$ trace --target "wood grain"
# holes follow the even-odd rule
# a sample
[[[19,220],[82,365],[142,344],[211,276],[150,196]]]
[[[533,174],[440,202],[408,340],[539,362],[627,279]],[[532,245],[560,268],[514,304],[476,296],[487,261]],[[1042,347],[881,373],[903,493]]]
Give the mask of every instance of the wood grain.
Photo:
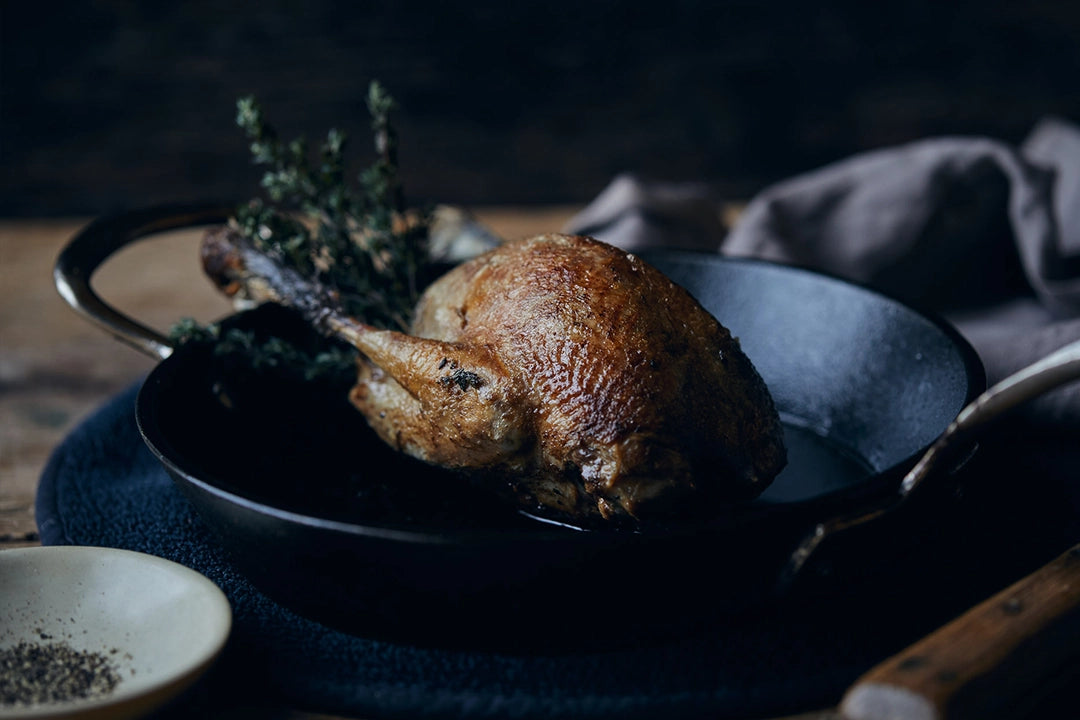
[[[848,691],[841,706],[843,716],[852,720],[876,720],[890,718],[901,720],[974,720],[978,718],[1018,717],[1045,692],[1048,681],[1066,668],[1076,672],[1075,662],[1080,653],[1080,545],[1076,545],[1050,563],[961,615],[955,620],[868,672]]]

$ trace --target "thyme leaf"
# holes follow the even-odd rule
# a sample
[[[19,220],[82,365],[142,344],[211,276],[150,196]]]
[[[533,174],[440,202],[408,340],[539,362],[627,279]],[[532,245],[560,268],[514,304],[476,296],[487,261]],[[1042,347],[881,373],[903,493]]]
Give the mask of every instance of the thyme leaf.
[[[190,318],[183,318],[173,326],[169,337],[176,344],[208,346],[215,357],[222,358],[229,362],[240,362],[246,368],[258,374],[273,374],[275,378],[307,382],[348,383],[354,378],[356,370],[356,353],[352,348],[331,344],[317,348],[303,347],[289,340],[274,336],[263,336],[253,331],[239,328],[225,328],[216,322],[204,325]]]
[[[431,212],[408,208],[398,174],[398,137],[390,118],[398,105],[377,80],[370,85],[367,96],[375,154],[375,159],[349,182],[346,158],[350,138],[337,128],[330,129],[314,154],[304,136],[285,142],[266,118],[263,108],[253,95],[239,98],[236,105],[235,122],[248,139],[252,163],[265,168],[260,181],[261,194],[237,208],[231,222],[260,251],[331,290],[340,301],[345,312],[377,327],[407,329],[421,289],[419,280],[431,267],[428,245]],[[179,322],[170,334],[175,343],[195,342],[215,344],[215,353],[247,355],[253,368],[281,367],[305,374],[340,371],[347,366],[354,370],[354,356],[337,348],[321,356],[301,349],[280,338],[260,339],[187,320]]]
[[[428,262],[427,244],[431,213],[408,210],[398,175],[398,140],[389,116],[397,104],[377,81],[370,84],[367,101],[377,158],[358,175],[355,186],[346,182],[345,153],[349,138],[338,129],[331,129],[320,147],[318,163],[312,163],[305,138],[282,142],[254,96],[238,100],[236,122],[249,138],[253,162],[267,167],[260,182],[267,198],[257,197],[236,211],[237,225],[259,249],[338,292],[346,311],[376,326],[406,329],[419,294],[418,277]]]

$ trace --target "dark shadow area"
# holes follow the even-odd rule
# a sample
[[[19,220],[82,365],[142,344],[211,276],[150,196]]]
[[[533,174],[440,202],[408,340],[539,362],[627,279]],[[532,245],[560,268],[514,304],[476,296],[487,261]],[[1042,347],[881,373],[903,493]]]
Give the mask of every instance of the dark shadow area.
[[[93,214],[152,203],[249,196],[259,175],[248,163],[244,138],[232,123],[236,97],[253,92],[286,138],[303,133],[315,141],[334,125],[351,133],[358,163],[366,162],[369,142],[364,96],[369,80],[379,79],[398,100],[404,181],[411,198],[472,204],[588,201],[618,172],[631,171],[661,179],[710,181],[724,197],[747,198],[765,184],[863,150],[937,134],[980,134],[1018,143],[1044,114],[1080,118],[1074,73],[1080,62],[1080,6],[1070,2],[1006,3],[719,2],[453,3],[432,2],[360,3],[272,0],[254,6],[200,1],[161,4],[112,1],[4,4],[0,9],[0,212],[7,216]]]

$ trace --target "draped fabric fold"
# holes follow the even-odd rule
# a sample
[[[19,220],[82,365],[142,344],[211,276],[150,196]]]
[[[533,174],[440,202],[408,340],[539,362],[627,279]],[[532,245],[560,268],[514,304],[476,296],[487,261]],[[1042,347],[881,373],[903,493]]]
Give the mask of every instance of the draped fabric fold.
[[[585,232],[631,250],[660,244],[801,265],[864,284],[951,320],[978,350],[992,383],[1080,336],[1080,128],[1061,118],[1045,118],[1018,147],[985,137],[939,137],[863,153],[776,183],[752,197],[730,228],[720,222],[724,202],[701,183],[663,183],[626,175],[619,176],[569,224],[568,231]],[[1032,404],[1026,415],[1029,420],[1080,423],[1080,388],[1067,386]]]

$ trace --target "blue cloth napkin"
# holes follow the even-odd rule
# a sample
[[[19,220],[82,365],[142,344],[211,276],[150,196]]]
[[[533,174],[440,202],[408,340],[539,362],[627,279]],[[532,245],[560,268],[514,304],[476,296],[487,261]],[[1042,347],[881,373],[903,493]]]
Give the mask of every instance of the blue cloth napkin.
[[[820,601],[723,618],[697,635],[629,649],[540,652],[528,647],[499,652],[427,647],[352,637],[296,615],[264,596],[233,568],[225,552],[211,540],[199,517],[141,441],[134,420],[135,386],[114,398],[85,421],[55,451],[41,479],[36,510],[43,543],[118,547],[163,556],[204,573],[225,591],[234,611],[234,632],[219,664],[173,713],[184,717],[203,707],[223,708],[266,704],[374,718],[496,718],[757,717],[797,712],[834,703],[859,673],[921,636],[979,595],[977,582],[927,604],[922,587],[909,581],[916,574],[933,582],[934,571],[922,562],[927,553],[909,554],[910,564],[896,558],[885,563],[887,583],[864,577]]]

